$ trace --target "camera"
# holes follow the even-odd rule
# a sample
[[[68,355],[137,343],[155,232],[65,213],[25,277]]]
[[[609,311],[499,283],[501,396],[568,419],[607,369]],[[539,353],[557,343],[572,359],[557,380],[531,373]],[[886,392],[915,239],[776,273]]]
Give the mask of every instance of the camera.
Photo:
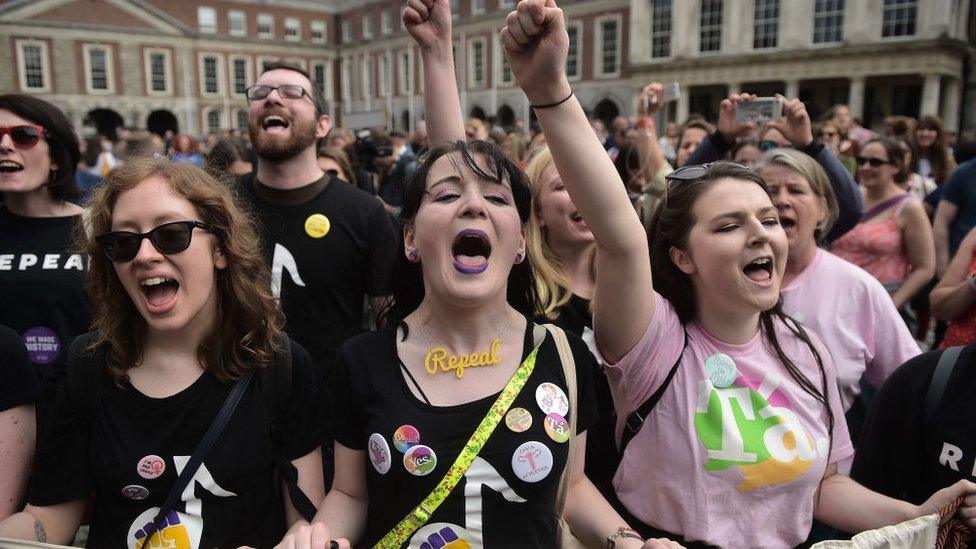
[[[354,147],[355,155],[360,166],[370,171],[377,171],[375,162],[376,158],[391,156],[393,153],[392,141],[388,138],[385,139],[381,137],[377,138],[372,131],[368,129],[357,131]]]

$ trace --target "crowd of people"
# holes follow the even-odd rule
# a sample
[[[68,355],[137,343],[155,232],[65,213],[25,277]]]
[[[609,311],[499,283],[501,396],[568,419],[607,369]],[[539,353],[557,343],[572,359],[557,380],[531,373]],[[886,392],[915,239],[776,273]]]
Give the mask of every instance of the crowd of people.
[[[901,524],[939,512],[962,539],[976,531],[976,442],[968,419],[976,404],[976,268],[976,163],[966,142],[951,143],[938,117],[889,117],[880,135],[862,127],[838,104],[814,122],[801,100],[778,96],[783,116],[759,125],[736,118],[736,108],[757,98],[741,92],[722,100],[717,121],[696,117],[658,129],[665,87],[654,82],[641,89],[635,112],[606,124],[587,117],[564,74],[569,43],[562,11],[550,0],[520,0],[498,35],[514,76],[538,120],[503,130],[495,120],[463,119],[454,68],[450,4],[441,0],[408,0],[402,18],[423,59],[426,116],[411,133],[333,128],[322,94],[299,66],[269,64],[248,89],[249,131],[195,138],[126,130],[116,143],[102,136],[81,140],[61,110],[31,95],[0,95],[0,370],[0,538],[101,547],[459,548],[464,547],[791,547]]]

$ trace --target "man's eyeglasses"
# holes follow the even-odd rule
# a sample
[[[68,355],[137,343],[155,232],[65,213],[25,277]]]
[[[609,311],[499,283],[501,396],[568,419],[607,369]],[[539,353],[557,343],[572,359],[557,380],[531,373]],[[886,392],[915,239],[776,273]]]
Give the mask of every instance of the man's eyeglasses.
[[[258,85],[252,85],[245,89],[246,98],[250,101],[266,99],[272,91],[277,90],[282,98],[297,100],[307,96],[311,100],[313,99],[306,89],[300,85],[294,84],[285,84],[280,86]]]
[[[860,166],[867,163],[872,167],[877,168],[887,164],[891,164],[890,161],[877,158],[871,158],[858,156],[856,159],[856,164]]]
[[[0,141],[6,135],[10,135],[12,141],[15,147],[22,149],[30,149],[37,145],[41,138],[46,136],[46,132],[42,126],[34,125],[16,125],[14,126],[0,126]]]
[[[214,227],[198,221],[177,221],[160,225],[149,231],[141,234],[127,231],[115,231],[102,234],[94,238],[111,262],[125,262],[133,260],[138,253],[143,239],[148,238],[153,245],[159,252],[167,255],[181,252],[187,249],[191,242],[193,229],[198,228],[214,233]]]

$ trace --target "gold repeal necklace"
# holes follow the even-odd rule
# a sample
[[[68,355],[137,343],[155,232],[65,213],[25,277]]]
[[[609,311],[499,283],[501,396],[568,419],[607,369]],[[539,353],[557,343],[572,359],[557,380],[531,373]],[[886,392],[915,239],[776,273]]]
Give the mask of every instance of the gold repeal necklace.
[[[458,379],[463,377],[465,368],[496,365],[500,362],[499,352],[502,338],[511,323],[511,317],[497,336],[492,342],[488,351],[480,353],[463,354],[457,355],[448,353],[447,349],[442,346],[432,348],[429,339],[422,323],[418,322],[421,334],[425,341],[428,350],[425,357],[424,363],[426,371],[431,375],[441,372],[448,372],[453,370]]]

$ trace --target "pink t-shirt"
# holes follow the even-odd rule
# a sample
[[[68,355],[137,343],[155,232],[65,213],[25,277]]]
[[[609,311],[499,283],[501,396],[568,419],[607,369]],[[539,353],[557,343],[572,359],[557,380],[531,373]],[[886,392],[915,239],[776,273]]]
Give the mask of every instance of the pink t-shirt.
[[[872,386],[879,387],[901,364],[918,355],[921,351],[883,286],[867,272],[827,251],[818,248],[815,258],[803,272],[781,290],[784,312],[816,332],[826,344],[833,359],[844,409],[848,410],[861,390],[859,382],[863,374]]]
[[[695,321],[687,325],[689,344],[682,354],[684,330],[671,304],[655,293],[656,310],[642,340],[616,364],[606,368],[618,417],[618,440],[627,416],[658,388],[679,356],[682,360],[672,382],[628,447],[613,482],[616,492],[629,511],[647,524],[692,540],[725,547],[792,547],[806,539],[813,517],[814,495],[828,463],[839,462],[853,453],[838,393],[830,355],[816,336],[808,330],[823,360],[827,374],[828,398],[834,419],[833,446],[829,447],[827,410],[794,381],[761,331],[746,345],[725,344],[706,333]],[[776,335],[785,353],[817,388],[822,386],[820,371],[810,349],[781,323],[776,322]]]

